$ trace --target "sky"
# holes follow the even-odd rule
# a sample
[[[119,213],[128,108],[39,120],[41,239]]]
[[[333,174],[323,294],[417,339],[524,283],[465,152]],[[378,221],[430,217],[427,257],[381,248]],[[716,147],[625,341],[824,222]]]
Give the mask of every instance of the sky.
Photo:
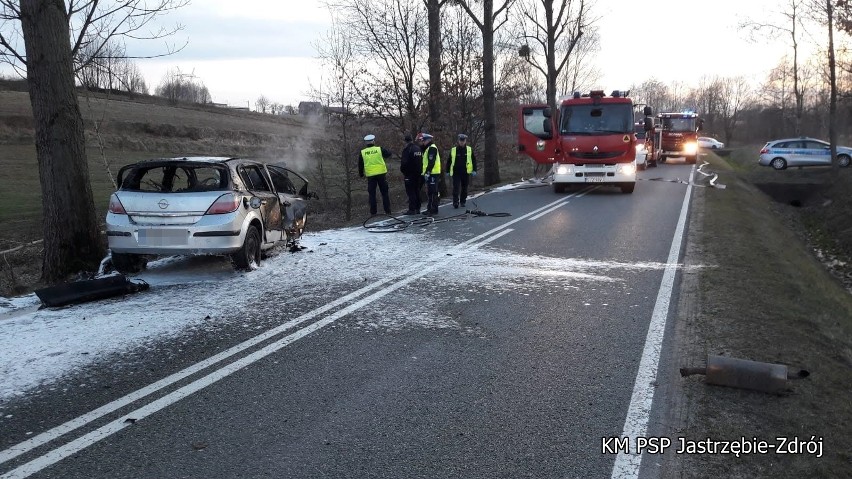
[[[330,15],[322,0],[281,1],[277,0],[195,0],[168,18],[168,24],[181,23],[185,28],[168,43],[186,46],[178,53],[165,58],[137,61],[152,91],[169,69],[179,67],[182,73],[195,74],[209,89],[214,101],[253,108],[260,94],[278,103],[297,105],[299,101],[309,100],[312,87],[318,85],[322,75],[321,66],[317,60],[315,46],[330,25]],[[765,38],[753,42],[739,25],[747,19],[766,20],[770,12],[779,10],[779,2],[770,0],[717,0],[713,2],[694,0],[597,0],[595,8],[602,46],[596,62],[603,75],[600,87],[606,90],[626,89],[653,77],[665,83],[678,82],[696,86],[703,76],[744,76],[758,83],[786,51],[784,41]],[[161,41],[138,46],[136,53],[162,52],[166,45]]]
[[[299,302],[301,297],[336,297],[377,280],[409,277],[410,262],[386,261],[403,250],[429,250],[439,252],[415,267],[421,271],[426,265],[437,266],[436,275],[454,283],[446,284],[455,294],[450,300],[456,302],[472,301],[468,294],[490,293],[523,296],[538,291],[573,291],[584,306],[599,309],[608,307],[596,292],[596,288],[619,289],[625,296],[636,295],[632,308],[650,299],[635,294],[635,272],[665,269],[665,263],[644,262],[628,263],[581,258],[556,258],[514,253],[492,247],[457,249],[459,245],[427,234],[438,225],[392,233],[374,233],[360,227],[306,233],[300,244],[307,249],[292,254],[283,250],[265,260],[257,271],[236,272],[227,257],[166,257],[150,262],[147,269],[129,279],[149,282],[150,289],[136,294],[60,308],[38,309],[40,302],[34,294],[0,300],[0,423],[3,427],[3,402],[16,398],[51,394],[59,385],[59,380],[99,361],[117,365],[123,360],[119,354],[142,350],[155,355],[168,343],[178,344],[191,333],[216,336],[228,326],[263,333],[291,317],[265,317],[269,312],[261,308],[254,317],[244,313],[269,300],[271,290],[286,292],[288,299]],[[409,328],[462,328],[453,318],[435,315],[434,302],[449,300],[443,295],[437,297],[415,283],[403,292],[409,302],[402,308],[392,295],[364,307],[340,323],[347,327],[379,332]],[[77,377],[78,383],[63,382],[63,387],[85,389],[94,380]],[[495,189],[504,191],[529,184],[524,182]],[[240,291],[239,295],[223,295],[221,291]],[[377,243],[376,234],[383,236]]]

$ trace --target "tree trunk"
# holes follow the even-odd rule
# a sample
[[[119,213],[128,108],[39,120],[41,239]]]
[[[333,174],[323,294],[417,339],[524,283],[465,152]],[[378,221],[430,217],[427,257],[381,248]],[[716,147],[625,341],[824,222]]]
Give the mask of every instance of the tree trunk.
[[[482,37],[483,41],[483,83],[484,129],[484,156],[483,165],[485,170],[484,181],[485,186],[500,183],[500,178],[497,146],[498,144],[496,126],[496,108],[494,66],[494,47],[493,43],[494,35],[493,0],[484,0]]]
[[[837,118],[837,91],[836,62],[834,46],[833,27],[834,12],[833,11],[832,0],[826,0],[827,13],[828,19],[828,33],[829,37],[828,52],[828,63],[830,83],[829,126],[829,136],[831,160],[831,164],[835,174],[832,177],[836,179],[839,172],[839,164],[837,158],[837,130],[836,126]]]
[[[21,0],[21,22],[27,57],[27,79],[33,114],[42,198],[44,248],[42,279],[48,282],[58,281],[82,270],[94,271],[105,254],[95,212],[86,156],[84,127],[76,93],[71,54],[69,26],[63,0]]]
[[[440,0],[426,0],[427,10],[428,32],[428,59],[429,81],[429,96],[428,100],[430,129],[433,133],[441,129],[441,55],[442,51],[441,38],[441,23],[440,16],[441,4]]]

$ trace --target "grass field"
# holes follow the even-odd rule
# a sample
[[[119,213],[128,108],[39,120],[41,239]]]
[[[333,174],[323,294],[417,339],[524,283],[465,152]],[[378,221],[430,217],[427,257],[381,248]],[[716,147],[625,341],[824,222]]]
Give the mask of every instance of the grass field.
[[[838,192],[825,169],[775,171],[755,168],[756,158],[753,148],[743,148],[724,160],[715,157],[710,161],[726,190],[700,189],[696,192],[695,214],[691,218],[687,266],[703,266],[685,271],[678,318],[679,366],[701,365],[709,354],[787,365],[793,370],[805,369],[811,373],[807,379],[789,382],[789,389],[780,395],[707,385],[698,377],[674,379],[681,385],[682,404],[674,410],[677,418],[670,435],[692,439],[733,440],[741,437],[774,440],[778,437],[823,440],[825,454],[820,459],[808,454],[735,456],[719,454],[686,455],[670,458],[675,464],[664,477],[679,478],[704,477],[845,477],[852,462],[852,437],[848,433],[852,415],[852,404],[848,399],[848,380],[852,367],[852,296],[837,277],[830,275],[808,240],[810,224],[820,217],[816,209],[832,208],[831,198]],[[843,189],[852,186],[852,171],[843,171],[836,181]],[[800,192],[810,193],[803,206],[792,206],[785,195],[803,197]],[[769,196],[757,184],[778,184]]]

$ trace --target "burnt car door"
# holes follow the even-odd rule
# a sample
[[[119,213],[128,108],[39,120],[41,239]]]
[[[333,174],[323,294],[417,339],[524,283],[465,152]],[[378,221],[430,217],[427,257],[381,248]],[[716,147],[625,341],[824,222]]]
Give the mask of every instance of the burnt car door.
[[[307,219],[307,199],[311,196],[308,192],[308,181],[302,176],[287,168],[274,165],[266,165],[279,197],[283,215],[283,227],[288,236],[294,239],[300,237],[304,230]]]
[[[238,166],[237,170],[239,175],[249,192],[259,200],[250,199],[250,202],[260,201],[258,207],[261,213],[261,217],[264,224],[264,243],[274,243],[284,239],[280,200],[274,191],[270,180],[267,176],[266,171],[262,164],[247,163]]]

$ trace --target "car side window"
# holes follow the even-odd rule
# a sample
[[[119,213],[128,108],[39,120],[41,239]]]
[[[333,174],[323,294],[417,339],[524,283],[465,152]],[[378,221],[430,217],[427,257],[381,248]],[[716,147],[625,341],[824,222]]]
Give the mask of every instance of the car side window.
[[[271,191],[271,190],[266,180],[259,167],[253,165],[249,166],[245,166],[240,169],[240,175],[247,187],[253,191]]]
[[[829,146],[823,144],[819,142],[812,141],[808,141],[806,142],[805,143],[805,148],[811,150],[822,150]]]
[[[296,189],[293,183],[287,174],[286,170],[282,170],[277,168],[269,167],[269,172],[275,189],[279,192],[296,195]]]

